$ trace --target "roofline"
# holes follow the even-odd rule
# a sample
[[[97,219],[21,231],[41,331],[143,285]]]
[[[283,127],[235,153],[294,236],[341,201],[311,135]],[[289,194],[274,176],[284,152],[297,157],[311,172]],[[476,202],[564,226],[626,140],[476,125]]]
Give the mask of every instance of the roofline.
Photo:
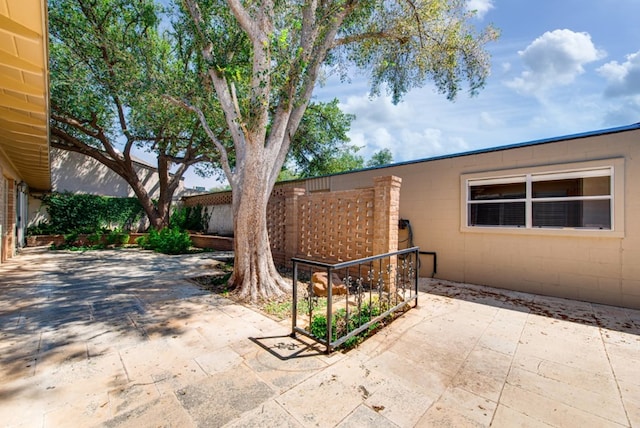
[[[324,175],[302,178],[280,181],[275,185],[286,183],[303,182],[309,180],[337,176],[355,173],[408,165],[455,158],[474,155],[490,153],[500,151],[564,141],[618,133],[636,130],[640,130],[640,122],[634,124],[591,131],[541,139],[506,145],[480,149],[452,154],[442,155],[414,160],[406,161],[379,166],[365,168]],[[208,192],[208,194],[221,193],[223,192]]]
[[[283,183],[301,181],[318,178],[329,177],[374,170],[394,167],[414,164],[455,158],[520,148],[558,142],[612,134],[636,130],[640,130],[640,122],[629,125],[622,126],[560,136],[528,141],[501,146],[480,149],[457,153],[436,156],[394,163],[378,166],[359,169],[301,179],[296,179],[278,182]]]

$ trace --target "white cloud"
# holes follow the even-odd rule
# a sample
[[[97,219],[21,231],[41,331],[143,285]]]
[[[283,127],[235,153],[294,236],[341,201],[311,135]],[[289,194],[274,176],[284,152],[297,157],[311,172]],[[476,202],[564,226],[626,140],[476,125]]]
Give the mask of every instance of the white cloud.
[[[469,0],[467,5],[467,9],[471,11],[476,11],[476,16],[480,19],[484,18],[484,17],[488,11],[494,8],[493,0]]]
[[[584,32],[574,32],[567,29],[546,32],[535,40],[524,50],[518,52],[527,70],[522,72],[520,76],[508,82],[506,85],[522,93],[534,94],[558,86],[567,85],[573,82],[578,75],[584,73],[584,65],[603,58],[607,56],[605,52],[597,49],[594,45],[589,34]]]
[[[479,124],[482,129],[496,129],[504,126],[503,121],[498,119],[490,112],[482,111],[479,116]]]
[[[640,94],[640,51],[627,55],[625,62],[621,64],[616,61],[612,61],[604,65],[597,69],[598,73],[607,79],[608,84],[605,90],[605,95],[613,97],[616,96],[623,96],[627,95]]]
[[[609,126],[614,126],[627,125],[633,123],[638,123],[640,120],[640,95],[627,98],[621,103],[619,102],[610,105],[605,117],[605,124]]]
[[[469,146],[462,137],[446,135],[441,129],[431,128],[425,128],[421,130],[401,130],[400,137],[402,144],[397,157],[393,158],[398,161],[419,159],[448,154],[464,152],[469,150]]]
[[[343,111],[355,114],[356,118],[349,133],[350,140],[353,144],[363,147],[359,154],[366,159],[370,158],[373,153],[382,149],[389,149],[393,154],[394,161],[403,161],[427,157],[464,150],[467,146],[461,138],[449,137],[444,137],[442,130],[426,127],[423,115],[430,109],[423,104],[409,101],[394,105],[388,96],[383,96],[372,99],[366,95],[350,96],[339,106]]]
[[[340,103],[340,107],[343,111],[356,114],[359,122],[367,122],[367,125],[375,125],[384,122],[392,122],[396,124],[401,124],[406,123],[411,115],[411,111],[407,103],[400,103],[395,105],[391,102],[391,98],[387,96],[383,96],[372,98],[365,94],[349,96],[345,100]]]

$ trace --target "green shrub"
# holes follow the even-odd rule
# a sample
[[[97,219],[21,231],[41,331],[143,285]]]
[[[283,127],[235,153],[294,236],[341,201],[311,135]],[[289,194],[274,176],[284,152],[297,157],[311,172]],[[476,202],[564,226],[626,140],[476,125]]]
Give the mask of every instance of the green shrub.
[[[65,240],[64,244],[68,246],[73,246],[78,240],[78,236],[79,236],[78,232],[71,232],[64,235],[64,240]]]
[[[117,198],[84,194],[75,194],[68,192],[59,193],[54,192],[43,197],[42,201],[49,215],[49,220],[27,229],[27,235],[52,234],[67,234],[72,232],[92,234],[97,231],[114,226],[120,229],[129,229],[135,222],[139,221],[143,214],[143,209],[137,198]]]
[[[164,228],[159,231],[152,229],[149,232],[147,236],[141,237],[136,240],[136,243],[144,249],[148,249],[167,254],[183,254],[188,253],[192,243],[188,233],[181,231],[177,228]]]
[[[103,247],[104,245],[103,238],[104,236],[103,231],[99,230],[87,236],[87,241],[90,246],[95,247]]]
[[[37,225],[29,226],[26,232],[28,236],[40,235],[44,235],[59,234],[60,232],[56,230],[47,222],[41,221]]]
[[[119,247],[128,243],[130,236],[129,234],[117,229],[113,231],[110,231],[108,235],[106,235],[106,244],[116,246],[114,247]]]
[[[207,229],[210,216],[207,212],[207,209],[200,205],[193,207],[178,206],[173,212],[170,218],[170,228],[177,228],[181,230],[202,231],[206,231]]]
[[[359,311],[350,312],[348,316],[345,309],[340,309],[335,312],[331,319],[331,326],[332,332],[330,341],[334,341],[368,322],[382,313],[385,308],[386,304],[375,304],[373,301],[372,304],[364,304]],[[327,320],[325,315],[317,315],[312,318],[310,325],[309,330],[315,337],[326,340],[327,330]],[[345,341],[342,346],[348,349],[353,347],[362,342],[366,337],[374,332],[383,324],[380,323],[374,323],[365,331]],[[389,316],[387,321],[393,320],[393,316]]]

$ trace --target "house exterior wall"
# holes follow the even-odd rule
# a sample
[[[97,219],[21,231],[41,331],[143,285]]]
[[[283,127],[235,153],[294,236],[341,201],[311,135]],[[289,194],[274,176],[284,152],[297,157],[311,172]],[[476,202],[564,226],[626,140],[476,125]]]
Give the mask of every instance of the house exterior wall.
[[[79,153],[52,149],[51,158],[52,180],[52,187],[54,191],[62,192],[67,191],[74,193],[84,193],[107,196],[120,197],[135,197],[133,190],[125,180],[97,160]],[[141,165],[135,165],[136,171],[141,178],[147,191],[153,198],[157,198],[159,194],[159,180],[155,169]]]
[[[640,129],[529,145],[494,151],[431,160],[345,174],[330,177],[330,191],[336,191],[364,187],[377,175],[394,175],[403,179],[400,201],[400,217],[411,221],[415,244],[423,251],[436,251],[438,256],[437,277],[441,278],[521,291],[635,308],[640,308],[640,195],[637,186],[640,181]],[[466,199],[466,177],[486,177],[508,175],[514,171],[565,170],[594,165],[614,165],[615,169],[614,186],[614,231],[550,229],[526,230],[510,228],[470,228],[465,225]],[[431,266],[423,266],[422,274],[431,273]],[[425,258],[425,265],[431,261]]]
[[[52,190],[58,192],[82,193],[113,197],[135,197],[133,190],[124,179],[103,164],[92,158],[79,153],[51,148],[51,173]],[[154,200],[159,197],[159,178],[155,168],[141,163],[134,163],[134,168],[144,184],[145,188]],[[48,214],[38,195],[29,197],[28,208],[28,226],[33,226],[48,219]],[[174,201],[193,190],[184,189],[184,180],[181,180],[174,194]]]
[[[16,245],[16,197],[17,193],[16,186],[20,179],[7,160],[3,158],[0,151],[0,264],[11,258],[15,255]]]

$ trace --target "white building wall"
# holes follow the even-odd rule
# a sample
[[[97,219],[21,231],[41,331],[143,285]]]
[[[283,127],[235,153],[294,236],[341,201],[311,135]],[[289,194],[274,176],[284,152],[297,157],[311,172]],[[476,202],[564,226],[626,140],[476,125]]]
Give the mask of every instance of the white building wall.
[[[135,197],[133,190],[124,179],[104,165],[92,158],[79,153],[52,149],[51,155],[52,165],[52,190],[60,192],[65,191],[117,197]],[[157,198],[159,194],[158,174],[154,168],[137,164],[136,169],[144,184],[145,188],[152,198]]]

